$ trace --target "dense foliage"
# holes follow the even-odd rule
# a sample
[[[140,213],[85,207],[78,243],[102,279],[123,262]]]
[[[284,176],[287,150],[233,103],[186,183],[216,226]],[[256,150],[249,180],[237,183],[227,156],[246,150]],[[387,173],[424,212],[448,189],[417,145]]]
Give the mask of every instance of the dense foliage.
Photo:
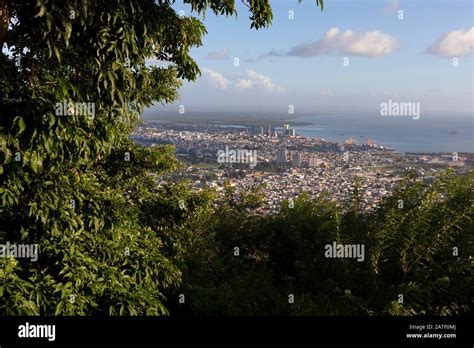
[[[369,313],[409,314],[418,313],[464,313],[472,310],[472,195],[472,176],[460,179],[449,173],[430,188],[410,179],[377,213],[361,215],[356,208],[342,211],[323,198],[312,201],[301,195],[293,208],[284,207],[280,214],[263,218],[248,213],[260,203],[264,194],[257,192],[236,200],[230,189],[226,198],[217,205],[213,191],[189,192],[186,182],[156,187],[156,176],[180,167],[170,146],[140,149],[128,138],[143,108],[157,102],[167,103],[176,99],[181,79],[194,80],[200,71],[189,54],[190,47],[199,46],[206,29],[197,17],[179,17],[168,0],[86,1],[58,0],[16,1],[1,0],[0,43],[4,49],[0,57],[0,243],[39,244],[39,260],[0,258],[0,315],[157,315],[171,313],[245,314],[268,313]],[[365,243],[369,252],[365,263],[322,258],[321,247],[332,240]],[[247,0],[252,28],[268,26],[273,16],[267,0]],[[183,0],[201,15],[208,9],[217,14],[235,15],[235,1]],[[168,62],[168,67],[148,66],[145,61],[150,58]],[[399,196],[407,202],[401,211],[393,205]],[[290,305],[287,299],[290,292],[295,295],[295,303]],[[395,301],[399,293],[404,294],[404,305]],[[459,247],[459,256],[452,257],[453,246]],[[186,303],[178,303],[179,294],[185,294]],[[241,251],[237,258],[233,252],[236,246]]]
[[[473,208],[474,172],[461,178],[449,170],[430,184],[418,180],[409,173],[398,190],[384,200],[376,211],[361,213],[354,209],[358,203],[356,187],[352,202],[339,207],[324,196],[311,200],[303,193],[292,205],[284,204],[280,213],[268,216],[249,215],[248,211],[252,209],[260,199],[255,193],[236,201],[229,198],[220,206],[207,231],[190,257],[184,273],[184,288],[190,299],[188,307],[176,308],[178,313],[237,314],[404,315],[428,314],[437,315],[472,314],[474,307],[474,283],[472,271],[474,264],[474,212]],[[341,244],[364,244],[365,258],[362,263],[353,258],[330,258],[325,256],[325,246],[334,242]],[[235,257],[234,247],[239,247],[240,255]],[[288,299],[290,294],[294,296],[294,303]]]
[[[210,207],[206,195],[196,197],[185,189],[185,185],[156,189],[150,173],[161,174],[178,166],[169,147],[147,150],[136,148],[129,138],[143,108],[157,102],[167,103],[175,99],[181,79],[194,80],[200,71],[188,52],[192,47],[200,45],[205,29],[199,18],[179,16],[168,0],[97,1],[53,0],[17,1],[1,0],[0,43],[3,49],[0,58],[0,169],[1,181],[0,236],[2,243],[38,244],[40,256],[38,262],[22,259],[1,258],[0,263],[0,312],[7,314],[165,314],[164,291],[178,285],[181,279],[180,263],[189,227]],[[200,15],[208,8],[218,14],[235,15],[234,1],[184,0]],[[251,23],[257,28],[268,25],[272,19],[268,2],[249,0]],[[167,67],[148,66],[146,60],[152,58],[167,62]]]

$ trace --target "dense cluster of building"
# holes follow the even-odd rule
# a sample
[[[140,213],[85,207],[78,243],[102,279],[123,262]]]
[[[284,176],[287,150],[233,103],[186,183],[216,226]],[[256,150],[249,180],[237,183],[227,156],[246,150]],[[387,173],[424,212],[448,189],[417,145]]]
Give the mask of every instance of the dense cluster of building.
[[[225,182],[234,187],[237,195],[244,192],[249,192],[264,184],[266,203],[260,212],[265,213],[277,211],[284,200],[292,201],[304,191],[312,198],[324,193],[337,204],[343,204],[351,198],[357,177],[360,182],[361,209],[374,209],[385,195],[392,191],[403,177],[407,168],[415,169],[421,178],[428,179],[437,171],[447,165],[460,168],[464,167],[467,159],[457,154],[439,155],[419,154],[404,155],[378,146],[370,139],[367,144],[358,145],[350,139],[343,144],[299,136],[288,125],[284,125],[281,132],[275,132],[270,128],[267,133],[263,132],[263,128],[230,126],[185,125],[173,124],[146,123],[135,130],[133,137],[134,141],[144,146],[154,146],[162,144],[174,144],[177,156],[190,165],[186,170],[170,174],[160,179],[160,183],[185,177],[192,179],[192,185],[197,191],[206,186],[215,188],[219,192],[223,192]]]

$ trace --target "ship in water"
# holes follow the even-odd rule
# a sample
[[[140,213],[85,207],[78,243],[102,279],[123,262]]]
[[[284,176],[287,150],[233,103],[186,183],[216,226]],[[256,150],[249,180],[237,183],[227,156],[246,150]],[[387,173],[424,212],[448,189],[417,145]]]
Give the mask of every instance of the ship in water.
[[[448,134],[452,135],[456,135],[460,133],[460,131],[458,130],[450,130],[449,129]]]

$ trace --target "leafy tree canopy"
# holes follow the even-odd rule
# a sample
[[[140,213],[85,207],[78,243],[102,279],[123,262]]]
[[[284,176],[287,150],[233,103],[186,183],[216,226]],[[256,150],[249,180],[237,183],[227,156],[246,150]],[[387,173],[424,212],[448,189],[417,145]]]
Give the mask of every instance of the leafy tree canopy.
[[[151,173],[160,174],[175,169],[178,164],[173,155],[173,148],[139,149],[130,141],[129,136],[144,108],[157,102],[167,103],[177,99],[181,79],[194,80],[200,71],[189,53],[192,47],[200,46],[206,30],[201,21],[193,16],[179,16],[173,8],[174,1],[163,0],[99,1],[48,0],[22,1],[0,0],[0,43],[3,49],[0,58],[0,173],[0,214],[1,242],[38,243],[40,256],[36,263],[25,260],[0,259],[0,312],[10,314],[162,314],[167,313],[163,291],[179,284],[181,277],[179,264],[189,229],[209,208],[210,195],[194,196],[182,185],[157,189]],[[208,11],[227,16],[236,14],[235,2],[230,0],[184,0],[198,16]],[[273,16],[267,0],[246,0],[251,26],[258,29],[269,25]],[[146,61],[151,58],[168,63],[167,67],[148,66]],[[142,212],[156,212],[153,218],[146,217]],[[186,213],[181,209],[180,200],[187,206]]]

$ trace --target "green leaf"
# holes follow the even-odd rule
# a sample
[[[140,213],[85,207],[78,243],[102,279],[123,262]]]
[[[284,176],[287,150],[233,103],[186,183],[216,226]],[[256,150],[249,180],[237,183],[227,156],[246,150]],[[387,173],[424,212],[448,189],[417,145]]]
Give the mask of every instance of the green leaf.
[[[53,50],[57,59],[60,64],[61,62],[61,55],[57,46],[53,46]]]
[[[40,10],[35,16],[35,18],[42,17],[44,15],[45,11],[45,6],[42,4],[41,3]]]
[[[25,131],[26,126],[24,121],[22,117],[20,116],[19,116],[15,119],[18,124],[19,130],[18,135],[22,133],[23,133],[24,129]]]

